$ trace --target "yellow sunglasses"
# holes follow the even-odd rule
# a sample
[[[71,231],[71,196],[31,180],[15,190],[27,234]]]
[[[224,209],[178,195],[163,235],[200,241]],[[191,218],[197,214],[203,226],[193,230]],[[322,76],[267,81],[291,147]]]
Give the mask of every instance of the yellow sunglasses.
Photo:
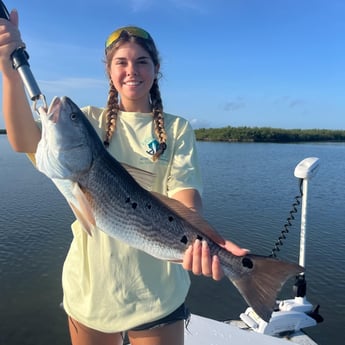
[[[148,32],[138,27],[133,26],[129,26],[127,27],[123,27],[118,29],[110,34],[107,39],[105,45],[105,49],[106,49],[122,36],[125,33],[129,34],[128,35],[137,37],[149,40],[153,40],[152,39]]]

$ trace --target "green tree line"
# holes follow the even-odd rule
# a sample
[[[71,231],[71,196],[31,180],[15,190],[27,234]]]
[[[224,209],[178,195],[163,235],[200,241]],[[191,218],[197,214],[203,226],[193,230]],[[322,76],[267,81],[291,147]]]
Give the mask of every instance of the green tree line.
[[[217,128],[201,128],[195,130],[196,139],[200,141],[217,141],[240,142],[274,142],[278,143],[299,142],[304,142],[337,141],[345,141],[345,130],[312,129],[285,129],[266,127],[235,127],[227,126],[229,127]]]
[[[345,130],[312,129],[283,129],[267,127],[235,127],[227,126],[229,127],[217,128],[203,128],[195,130],[196,139],[200,141],[216,141],[239,142],[275,142],[279,143],[298,142],[308,142],[345,141]],[[6,129],[0,129],[0,134],[6,134]]]

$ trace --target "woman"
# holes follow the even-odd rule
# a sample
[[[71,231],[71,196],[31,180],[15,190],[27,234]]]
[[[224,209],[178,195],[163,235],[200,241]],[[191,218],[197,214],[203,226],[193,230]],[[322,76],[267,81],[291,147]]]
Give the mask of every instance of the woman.
[[[72,224],[73,240],[64,264],[63,275],[64,306],[69,318],[69,327],[73,345],[93,345],[122,344],[124,331],[128,331],[128,336],[132,345],[182,345],[184,341],[183,321],[190,316],[184,304],[190,283],[187,269],[196,274],[203,274],[217,280],[223,275],[217,256],[211,258],[206,242],[197,241],[187,249],[182,266],[158,260],[123,243],[109,237],[101,231],[97,231],[89,238],[77,221]],[[151,36],[145,30],[135,27],[126,27],[114,31],[106,41],[105,57],[110,86],[107,106],[103,109],[90,106],[82,109],[104,142],[105,147],[121,162],[155,173],[152,189],[179,201],[196,212],[201,212],[202,204],[200,195],[201,181],[195,149],[195,138],[189,123],[182,118],[164,113],[158,83],[160,68],[158,53]],[[9,21],[0,20],[0,66],[3,76],[3,110],[9,140],[14,150],[21,152],[35,152],[41,135],[40,130],[33,118],[22,83],[17,72],[11,67],[10,54],[23,43],[18,30],[18,13],[12,10]],[[226,240],[224,247],[236,255],[244,255],[247,251]]]

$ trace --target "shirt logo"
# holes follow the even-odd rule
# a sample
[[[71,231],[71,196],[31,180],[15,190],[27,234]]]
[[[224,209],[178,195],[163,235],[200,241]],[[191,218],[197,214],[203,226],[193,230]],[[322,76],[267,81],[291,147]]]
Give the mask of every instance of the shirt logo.
[[[148,146],[148,150],[146,150],[146,154],[147,152],[148,154],[153,156],[157,151],[158,150],[160,145],[158,141],[155,139],[149,143]]]

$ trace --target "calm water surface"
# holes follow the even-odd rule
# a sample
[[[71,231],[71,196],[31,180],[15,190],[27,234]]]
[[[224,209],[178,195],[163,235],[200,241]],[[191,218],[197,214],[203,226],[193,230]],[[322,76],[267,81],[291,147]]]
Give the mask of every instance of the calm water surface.
[[[306,271],[308,286],[307,294],[309,302],[322,305],[320,311],[325,320],[323,324],[305,330],[321,345],[343,345],[343,332],[345,300],[344,220],[345,216],[345,144],[258,144],[198,143],[199,155],[204,178],[204,215],[223,235],[258,254],[268,255],[290,212],[294,198],[299,192],[297,179],[293,175],[294,168],[304,158],[313,156],[320,157],[320,168],[315,178],[311,180],[309,190]],[[74,218],[63,198],[50,181],[34,169],[24,155],[13,153],[9,147],[6,136],[0,134],[0,345],[13,345],[70,344],[65,315],[58,305],[62,299],[61,280],[61,270],[71,239],[69,225]],[[221,320],[236,319],[246,306],[236,289],[227,281],[216,282],[202,277],[192,277],[193,284],[187,301],[192,312]],[[299,246],[300,209],[279,255],[281,259],[298,260]],[[287,284],[280,297],[292,298],[291,284]]]

